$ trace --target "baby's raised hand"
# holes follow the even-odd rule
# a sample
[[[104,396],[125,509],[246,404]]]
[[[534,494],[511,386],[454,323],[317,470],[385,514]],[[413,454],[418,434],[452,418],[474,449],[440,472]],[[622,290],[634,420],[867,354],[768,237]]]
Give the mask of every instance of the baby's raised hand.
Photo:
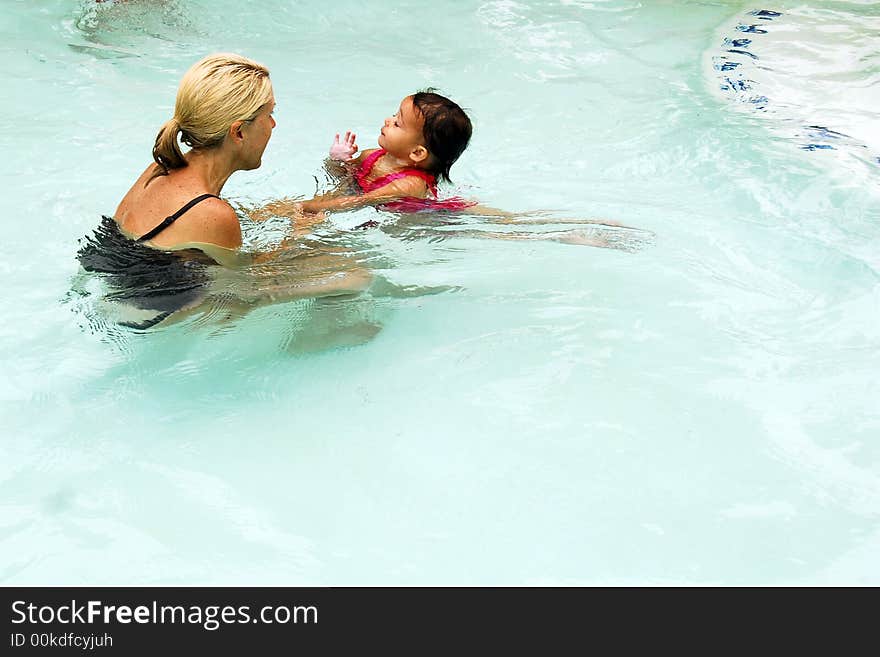
[[[344,161],[348,161],[352,159],[359,149],[355,142],[357,136],[348,130],[340,141],[340,135],[336,134],[332,145],[329,152],[330,158],[334,160]]]

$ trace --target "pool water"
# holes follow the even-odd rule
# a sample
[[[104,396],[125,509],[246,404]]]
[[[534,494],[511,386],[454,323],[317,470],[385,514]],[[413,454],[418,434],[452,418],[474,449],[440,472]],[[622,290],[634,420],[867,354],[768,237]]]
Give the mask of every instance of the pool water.
[[[0,6],[8,105],[1,169],[4,181],[0,345],[0,581],[4,584],[468,584],[880,584],[880,250],[880,97],[880,9],[872,2],[775,2],[496,1],[360,3],[185,1],[115,3],[12,0]],[[476,132],[445,190],[511,211],[546,210],[549,217],[607,218],[654,232],[654,243],[634,253],[536,240],[403,239],[388,230],[361,233],[357,248],[386,283],[415,293],[273,304],[234,321],[208,315],[143,333],[88,322],[72,289],[78,279],[77,244],[115,205],[148,161],[155,132],[171,114],[178,80],[191,63],[215,50],[240,52],[271,67],[279,122],[259,170],[234,174],[223,194],[237,205],[311,193],[323,182],[321,164],[334,133],[353,128],[366,149],[403,96],[430,84],[459,101],[472,115]],[[284,222],[244,226],[249,247],[270,248],[284,236]],[[327,231],[343,231],[374,217],[393,224],[394,216],[364,210],[332,216]]]

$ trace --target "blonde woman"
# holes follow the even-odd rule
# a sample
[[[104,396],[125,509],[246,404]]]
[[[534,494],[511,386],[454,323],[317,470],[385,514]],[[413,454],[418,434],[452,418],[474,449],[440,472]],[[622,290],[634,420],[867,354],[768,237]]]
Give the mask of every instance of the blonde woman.
[[[162,250],[194,247],[221,261],[229,259],[228,251],[241,247],[241,229],[238,217],[230,205],[219,197],[224,184],[235,171],[257,169],[276,123],[272,115],[275,103],[269,72],[265,67],[244,57],[230,54],[216,54],[204,58],[189,69],[182,79],[177,95],[174,115],[160,130],[153,149],[153,160],[119,203],[114,218],[123,232],[139,242]],[[184,155],[177,138],[191,148]]]
[[[113,217],[105,217],[93,236],[85,238],[77,256],[86,271],[103,274],[111,289],[104,298],[127,306],[126,319],[117,322],[137,328],[148,328],[172,316],[181,317],[180,311],[197,308],[210,294],[210,283],[224,277],[224,304],[241,312],[263,303],[360,291],[369,281],[369,276],[357,267],[325,277],[315,275],[314,267],[344,265],[339,259],[312,259],[310,272],[302,272],[308,283],[294,278],[270,285],[219,265],[235,268],[266,260],[268,254],[245,257],[238,251],[242,244],[241,225],[233,208],[219,196],[223,186],[235,171],[257,169],[276,123],[272,116],[275,101],[267,67],[236,54],[213,54],[194,64],[181,79],[173,116],[162,127],[156,139],[151,162],[121,200]],[[185,153],[178,142],[190,147]]]

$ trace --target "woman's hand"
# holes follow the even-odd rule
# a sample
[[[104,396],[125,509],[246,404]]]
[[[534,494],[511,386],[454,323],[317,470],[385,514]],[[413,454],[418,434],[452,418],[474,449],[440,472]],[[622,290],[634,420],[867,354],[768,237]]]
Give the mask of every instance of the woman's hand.
[[[340,135],[336,134],[333,144],[331,146],[329,153],[331,159],[345,162],[351,160],[359,149],[355,142],[357,136],[348,130],[340,141]]]

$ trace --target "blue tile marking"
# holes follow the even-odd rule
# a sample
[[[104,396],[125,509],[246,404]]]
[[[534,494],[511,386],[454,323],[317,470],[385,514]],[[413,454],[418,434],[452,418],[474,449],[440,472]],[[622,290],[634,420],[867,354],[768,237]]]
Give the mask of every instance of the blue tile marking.
[[[734,49],[728,49],[727,52],[731,53],[747,55],[753,59],[760,59],[754,54],[744,50]]]
[[[751,15],[753,15],[763,20],[771,20],[781,15],[781,13],[776,11],[768,10],[755,10],[748,13]]]

